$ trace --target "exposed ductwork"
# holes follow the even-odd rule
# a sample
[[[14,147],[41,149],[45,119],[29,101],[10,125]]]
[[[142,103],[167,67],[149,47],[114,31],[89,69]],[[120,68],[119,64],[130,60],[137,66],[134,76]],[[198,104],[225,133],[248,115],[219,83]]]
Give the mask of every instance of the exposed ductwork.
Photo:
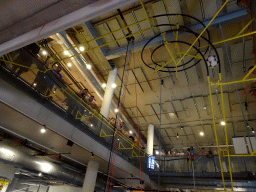
[[[71,184],[78,186],[82,186],[84,177],[82,174],[78,174],[77,172],[69,170],[61,166],[39,158],[28,154],[9,145],[1,141],[0,144],[0,159],[3,163],[12,164],[20,168],[28,170],[35,172],[40,172],[46,174],[63,181],[66,183]]]

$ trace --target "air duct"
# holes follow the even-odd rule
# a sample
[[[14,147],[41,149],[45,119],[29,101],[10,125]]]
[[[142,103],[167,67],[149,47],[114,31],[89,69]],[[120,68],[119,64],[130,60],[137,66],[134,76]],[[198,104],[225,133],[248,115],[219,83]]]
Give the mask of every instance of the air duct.
[[[64,168],[61,166],[39,158],[28,154],[21,151],[1,141],[0,144],[0,160],[4,163],[11,164],[16,166],[20,168],[40,173],[46,174],[63,181],[66,183],[71,184],[78,186],[82,186],[84,177],[84,175],[78,173]]]

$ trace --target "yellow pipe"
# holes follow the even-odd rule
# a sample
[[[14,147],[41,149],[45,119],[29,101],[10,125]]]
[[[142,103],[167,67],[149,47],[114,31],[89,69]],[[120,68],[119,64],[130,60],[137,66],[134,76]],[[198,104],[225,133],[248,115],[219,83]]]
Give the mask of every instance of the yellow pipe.
[[[247,25],[235,36],[237,36],[241,35],[251,24],[254,20],[256,18],[252,18],[254,19],[251,19]]]
[[[219,147],[217,146],[219,146],[217,134],[216,125],[214,111],[212,96],[212,93],[210,83],[210,77],[208,76],[207,75],[208,85],[209,90],[210,102],[212,115],[214,130],[215,137],[216,143],[217,148],[219,149]],[[224,176],[222,164],[221,159],[219,151],[218,153],[219,160],[220,166],[222,179],[224,190],[226,191]]]
[[[256,64],[247,74],[243,79],[244,80],[253,72],[256,67]]]
[[[233,192],[233,184],[232,171],[230,159],[229,154],[229,150],[228,137],[226,123],[225,123],[224,127],[225,139],[227,148],[228,158],[229,168],[231,183],[231,188]],[[223,87],[224,86],[220,85],[221,99],[221,101],[222,105],[221,103],[222,109],[223,121],[226,122],[225,109],[224,104],[224,100]],[[220,72],[219,74],[219,78],[220,82],[222,81],[222,77]]]
[[[230,0],[226,0],[224,4],[222,6],[214,16],[204,29],[201,33],[191,45],[189,48],[177,63],[178,64],[181,62],[186,55],[188,53],[198,40],[203,34],[205,32],[212,22],[217,16],[220,12],[225,6],[228,2]],[[165,64],[161,67],[159,67],[161,68],[157,70],[159,70],[163,68],[163,67],[167,65],[168,64]]]
[[[211,86],[217,85],[215,86],[224,85],[228,85],[238,83],[246,82],[251,81],[255,81],[256,79],[256,78],[251,78],[253,79],[247,79],[230,82],[222,83],[219,82],[215,83],[211,83]]]
[[[142,1],[143,0],[140,0],[140,2],[142,6],[142,8],[147,18],[147,19],[150,23],[150,24],[152,28],[153,24],[151,17],[150,19],[149,17],[146,10],[144,5]]]

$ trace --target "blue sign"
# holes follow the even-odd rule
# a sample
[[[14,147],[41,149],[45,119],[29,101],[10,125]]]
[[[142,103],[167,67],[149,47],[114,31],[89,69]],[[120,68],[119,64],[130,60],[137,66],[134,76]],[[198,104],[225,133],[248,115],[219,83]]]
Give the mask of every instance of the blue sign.
[[[155,157],[153,156],[149,156],[148,159],[148,168],[150,169],[154,169],[155,163]]]

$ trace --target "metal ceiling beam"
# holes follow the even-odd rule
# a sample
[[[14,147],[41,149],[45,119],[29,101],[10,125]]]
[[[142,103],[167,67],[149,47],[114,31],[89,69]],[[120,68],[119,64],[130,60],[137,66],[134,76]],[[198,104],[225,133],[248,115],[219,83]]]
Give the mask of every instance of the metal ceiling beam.
[[[38,26],[38,22],[34,20],[30,21],[30,23],[24,24],[18,28],[17,27],[5,33],[5,35],[16,30],[21,29],[27,28],[33,23],[37,24],[36,27],[30,28],[29,31],[24,32],[11,38],[6,42],[0,45],[0,55],[3,55],[7,53],[32,43],[40,40],[58,32],[63,31],[69,28],[82,23],[93,19],[107,13],[111,11],[130,4],[135,2],[138,0],[123,0],[107,1],[99,0],[88,6],[84,6],[79,9],[72,12],[56,18]],[[48,15],[52,14],[52,12],[59,12],[55,9],[48,13],[43,12],[42,20]],[[65,1],[63,1],[66,7],[66,8],[70,5]],[[73,0],[70,7],[76,7]],[[84,3],[87,1],[78,0]]]
[[[218,17],[213,21],[211,25],[217,24],[221,22],[224,22],[247,15],[247,13],[246,9],[241,9],[225,14],[224,14]],[[107,52],[106,56],[107,58],[111,56],[112,58],[113,56],[114,55],[119,56],[126,51],[126,47],[121,47],[121,48]],[[138,49],[143,47],[151,38],[135,43],[134,46],[135,50],[139,50]],[[197,24],[190,27],[191,30],[195,30],[202,29],[202,25],[201,24]],[[161,36],[158,37],[151,41],[151,44],[157,43],[158,42],[163,41],[163,37]],[[171,38],[173,37],[173,33],[169,32],[170,33],[166,33],[165,37],[167,38]],[[206,26],[209,23],[210,19],[207,20],[203,22]]]
[[[85,24],[90,32],[94,39],[100,36],[98,34],[97,32],[92,25],[90,21],[86,21],[88,22],[85,22]],[[99,45],[97,46],[103,45],[102,41],[99,39],[97,41],[96,39],[96,43]],[[103,47],[100,48],[103,54],[106,55],[106,49]]]

